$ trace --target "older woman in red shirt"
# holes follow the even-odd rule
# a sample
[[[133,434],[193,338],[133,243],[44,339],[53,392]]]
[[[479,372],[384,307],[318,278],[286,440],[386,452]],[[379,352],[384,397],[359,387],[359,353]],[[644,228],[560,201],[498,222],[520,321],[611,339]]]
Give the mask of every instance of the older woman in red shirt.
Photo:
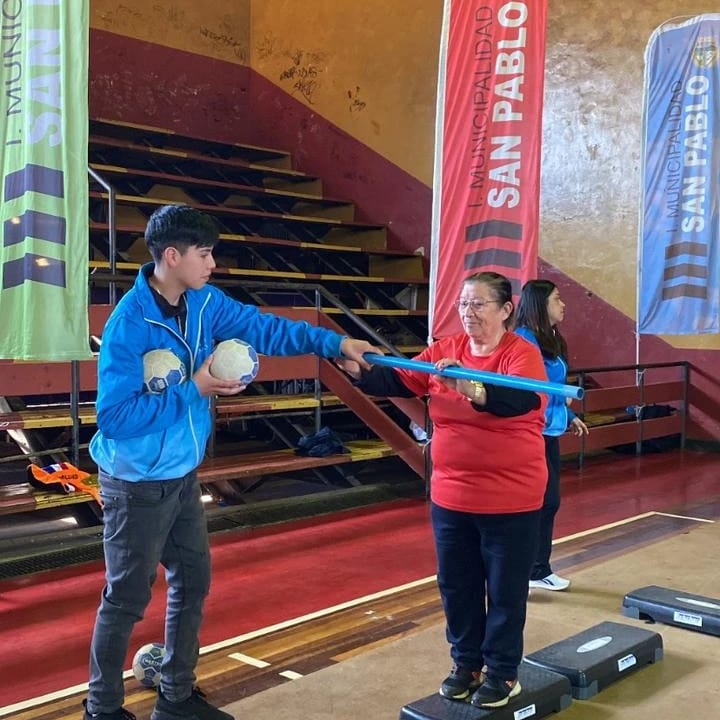
[[[434,428],[432,438],[431,516],[438,559],[438,582],[446,617],[446,636],[451,647],[452,669],[441,685],[440,695],[461,701],[471,696],[472,705],[489,708],[500,707],[521,692],[517,671],[522,658],[529,574],[534,557],[539,516],[547,481],[543,436],[545,396],[530,391],[378,366],[365,373],[351,360],[338,363],[358,381],[358,386],[369,394],[391,396],[430,396],[429,409]],[[465,332],[436,341],[415,358],[443,368],[452,365],[497,373],[547,380],[541,354],[531,343],[510,331],[514,310],[510,284],[506,277],[489,271],[472,275],[463,282],[456,305]]]

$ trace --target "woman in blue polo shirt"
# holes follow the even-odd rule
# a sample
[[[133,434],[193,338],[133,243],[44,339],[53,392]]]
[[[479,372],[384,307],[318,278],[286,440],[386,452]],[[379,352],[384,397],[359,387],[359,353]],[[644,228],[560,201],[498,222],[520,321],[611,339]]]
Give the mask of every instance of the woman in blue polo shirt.
[[[545,413],[545,426],[543,431],[548,471],[548,482],[541,513],[537,552],[529,583],[530,587],[555,591],[566,590],[571,581],[552,572],[550,561],[554,520],[560,504],[560,462],[559,437],[569,429],[577,435],[588,434],[588,429],[584,422],[571,411],[565,398],[559,395],[549,395]],[[558,289],[551,281],[538,279],[527,282],[523,287],[518,307],[515,332],[538,346],[541,351],[549,381],[564,384],[567,378],[567,345],[557,326],[564,318],[565,306]]]

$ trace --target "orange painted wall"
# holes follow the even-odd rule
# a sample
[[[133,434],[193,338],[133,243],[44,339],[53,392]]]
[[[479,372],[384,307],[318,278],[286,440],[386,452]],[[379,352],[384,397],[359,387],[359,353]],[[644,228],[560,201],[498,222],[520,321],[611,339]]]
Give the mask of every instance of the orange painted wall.
[[[251,3],[251,66],[253,70],[308,106],[312,110],[427,185],[432,185],[432,172],[437,62],[443,3],[411,0],[348,2],[329,0],[302,2],[295,0],[262,0]]]

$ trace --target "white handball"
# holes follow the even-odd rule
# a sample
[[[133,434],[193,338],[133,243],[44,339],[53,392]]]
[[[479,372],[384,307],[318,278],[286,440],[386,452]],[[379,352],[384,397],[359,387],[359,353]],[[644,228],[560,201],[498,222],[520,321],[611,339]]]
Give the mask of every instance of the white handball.
[[[143,686],[151,688],[160,686],[161,672],[161,667],[165,651],[164,643],[153,642],[142,646],[136,653],[133,659],[132,666],[133,673],[135,677]]]
[[[182,383],[187,378],[187,372],[184,363],[170,349],[158,349],[147,352],[143,357],[143,374],[144,388],[151,393],[161,393],[170,386]]]
[[[259,371],[259,361],[258,356],[254,348],[244,341],[236,339],[229,339],[219,343],[214,350],[212,362],[209,369],[212,376],[218,379],[236,381],[243,385],[248,385],[253,381]]]

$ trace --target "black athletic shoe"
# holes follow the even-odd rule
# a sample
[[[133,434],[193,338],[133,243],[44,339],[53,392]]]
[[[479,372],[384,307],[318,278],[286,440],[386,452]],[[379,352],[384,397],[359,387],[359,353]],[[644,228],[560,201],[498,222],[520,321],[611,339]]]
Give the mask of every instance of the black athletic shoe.
[[[510,699],[519,695],[522,689],[519,680],[509,681],[501,681],[487,678],[473,694],[470,701],[473,706],[487,708],[495,708],[504,706],[508,703]]]
[[[171,702],[165,698],[160,690],[158,690],[158,698],[154,709],[151,715],[151,720],[234,720],[233,716],[215,707],[205,700],[205,694],[196,687],[189,698],[178,703]]]
[[[136,716],[124,708],[120,708],[117,710],[110,713],[103,713],[91,714],[87,709],[87,701],[83,700],[84,713],[83,720],[136,720]]]
[[[474,689],[482,685],[485,679],[483,671],[473,671],[458,665],[454,664],[450,673],[443,681],[439,691],[440,695],[447,698],[455,700],[463,700],[467,698]]]

